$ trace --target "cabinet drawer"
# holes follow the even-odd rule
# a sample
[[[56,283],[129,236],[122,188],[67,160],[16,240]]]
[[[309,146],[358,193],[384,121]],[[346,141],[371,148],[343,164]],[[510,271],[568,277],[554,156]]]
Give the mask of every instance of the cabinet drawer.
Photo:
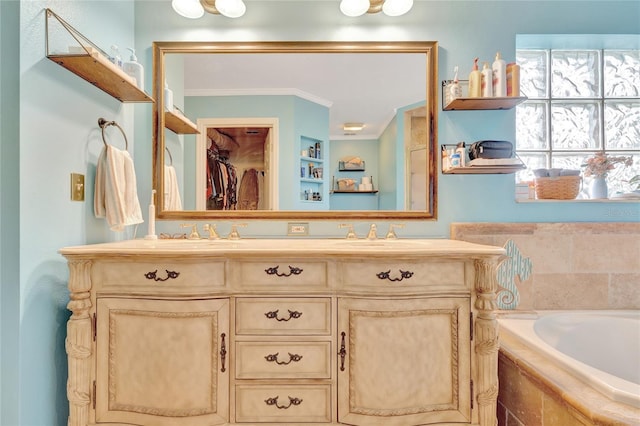
[[[297,386],[281,385],[236,385],[236,422],[276,423],[311,422],[331,422],[330,385],[301,385]]]
[[[331,377],[330,349],[331,343],[327,341],[308,342],[236,342],[236,379],[277,379],[284,378],[303,379],[314,378],[327,379]]]
[[[341,263],[341,274],[343,278],[344,285],[351,287],[356,286],[395,290],[410,287],[423,286],[442,287],[465,287],[465,263],[461,261],[440,261],[436,262],[402,261],[380,262],[373,263],[367,262],[346,261]]]
[[[244,287],[270,289],[281,286],[285,286],[292,290],[311,287],[327,287],[327,263],[320,261],[311,262],[307,261],[287,260],[278,259],[271,261],[265,260],[259,262],[247,261],[240,262],[232,267],[236,276],[236,280],[239,286]]]
[[[219,288],[225,286],[225,265],[223,261],[209,261],[205,263],[174,262],[162,260],[151,262],[138,262],[134,263],[102,261],[95,263],[92,269],[92,280],[101,291],[117,291],[150,292],[164,294],[171,294],[189,292],[205,292],[214,287]]]
[[[330,298],[237,298],[236,303],[236,333],[240,335],[256,334],[267,335],[299,335],[303,334],[314,335],[331,335],[331,305]]]

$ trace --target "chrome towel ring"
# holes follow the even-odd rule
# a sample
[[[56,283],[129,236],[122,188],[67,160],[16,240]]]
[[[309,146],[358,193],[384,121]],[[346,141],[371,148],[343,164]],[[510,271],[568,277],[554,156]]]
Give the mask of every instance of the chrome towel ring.
[[[121,132],[124,138],[125,142],[125,150],[128,150],[128,141],[125,133],[121,126],[119,125],[114,121],[108,121],[103,118],[99,118],[98,120],[98,124],[99,126],[102,130],[102,138],[105,145],[106,147],[108,144],[105,137],[105,129],[109,126],[114,126],[118,128]]]

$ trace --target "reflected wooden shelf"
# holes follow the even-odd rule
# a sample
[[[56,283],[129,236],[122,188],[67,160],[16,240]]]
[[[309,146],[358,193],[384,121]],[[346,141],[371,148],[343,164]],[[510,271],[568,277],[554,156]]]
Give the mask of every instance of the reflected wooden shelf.
[[[378,193],[378,190],[365,191],[351,190],[334,190],[330,193],[347,194],[373,194]]]
[[[177,114],[173,112],[165,111],[164,115],[165,123],[165,127],[177,134],[199,134],[197,127],[193,122],[186,117],[181,114]]]
[[[136,86],[135,80],[114,64],[110,62],[106,54],[52,11],[48,8],[46,12],[47,20],[47,58],[72,72],[122,102],[155,102],[150,96]],[[65,47],[63,53],[60,47],[56,50],[50,52],[49,39],[49,30],[55,23],[64,30],[79,44]]]
[[[526,169],[526,165],[514,165],[512,166],[483,166],[461,167],[457,167],[442,171],[443,174],[511,174]]]

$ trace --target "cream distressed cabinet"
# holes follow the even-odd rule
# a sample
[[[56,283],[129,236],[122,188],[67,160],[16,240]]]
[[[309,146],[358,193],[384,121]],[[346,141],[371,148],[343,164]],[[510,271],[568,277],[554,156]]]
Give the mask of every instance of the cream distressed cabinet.
[[[67,328],[69,426],[108,425],[182,426],[239,425],[470,425],[495,426],[496,419],[498,337],[495,316],[495,268],[504,252],[502,248],[448,240],[351,241],[335,240],[257,240],[234,241],[138,240],[65,248],[60,251],[68,260],[71,316]]]

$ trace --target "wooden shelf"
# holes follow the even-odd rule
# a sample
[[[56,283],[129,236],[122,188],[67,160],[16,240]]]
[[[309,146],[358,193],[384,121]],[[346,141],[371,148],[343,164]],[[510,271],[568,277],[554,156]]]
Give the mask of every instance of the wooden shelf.
[[[442,171],[443,174],[511,174],[526,169],[526,166],[524,165],[502,166],[483,166],[461,167],[457,167]]]
[[[528,99],[527,97],[494,97],[492,98],[457,98],[453,100],[448,104],[443,106],[443,111],[466,110],[506,110],[511,109]]]
[[[448,90],[453,81],[451,80],[442,80],[442,111],[483,110],[508,110],[529,99],[524,96],[515,97],[511,96],[507,97],[483,97],[477,98],[463,97],[459,97],[449,101]],[[459,80],[463,93],[468,92],[468,80]]]
[[[82,55],[56,55],[52,54],[47,56],[48,58],[74,73],[122,102],[153,102],[154,100],[127,78],[114,70],[115,66],[110,66],[100,59],[88,54]]]
[[[180,114],[177,114],[173,112],[165,111],[164,115],[165,123],[165,127],[177,134],[198,134],[200,133],[197,128],[197,126],[186,117]]]
[[[46,8],[47,58],[72,72],[122,102],[154,102],[153,98],[137,87],[134,79],[117,66],[111,62],[103,51],[49,9]],[[75,40],[76,45],[59,46],[51,51],[49,33],[50,31],[55,34],[65,30],[71,40]],[[61,38],[59,34],[55,39]]]

